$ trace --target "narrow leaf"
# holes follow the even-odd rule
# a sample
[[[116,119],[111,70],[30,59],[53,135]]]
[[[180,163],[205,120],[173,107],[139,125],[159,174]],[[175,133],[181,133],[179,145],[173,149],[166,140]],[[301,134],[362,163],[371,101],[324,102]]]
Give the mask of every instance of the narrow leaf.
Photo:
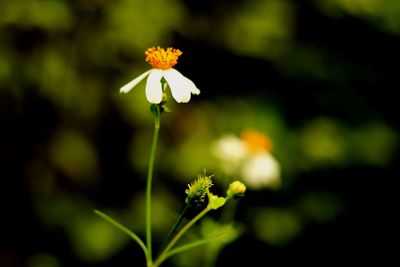
[[[146,256],[148,254],[147,249],[144,243],[137,235],[127,228],[116,221],[105,214],[97,210],[94,210],[94,213],[111,224],[117,228],[121,231],[125,233],[134,240],[138,243],[143,250]]]

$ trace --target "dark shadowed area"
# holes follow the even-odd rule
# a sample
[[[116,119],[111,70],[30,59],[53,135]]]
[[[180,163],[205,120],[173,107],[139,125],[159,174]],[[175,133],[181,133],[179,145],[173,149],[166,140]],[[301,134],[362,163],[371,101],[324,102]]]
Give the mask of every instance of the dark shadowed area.
[[[145,257],[137,243],[94,214],[95,209],[102,210],[144,238],[146,174],[153,129],[153,121],[145,94],[144,80],[127,94],[119,94],[120,87],[152,67],[145,62],[144,51],[150,47],[175,47],[183,52],[175,68],[195,83],[202,93],[185,104],[177,104],[170,95],[169,102],[173,112],[163,113],[153,181],[153,245],[156,251],[183,208],[187,185],[205,170],[214,176],[213,192],[223,195],[231,179],[245,180],[248,172],[229,169],[215,158],[215,143],[227,136],[239,138],[246,131],[256,131],[268,137],[273,147],[268,151],[278,163],[280,174],[273,186],[258,187],[249,185],[244,197],[225,209],[213,211],[188,232],[187,240],[218,231],[225,233],[224,238],[215,243],[197,247],[170,258],[162,266],[190,267],[257,266],[275,266],[293,263],[315,266],[374,263],[383,267],[396,256],[398,224],[394,218],[397,212],[398,192],[394,182],[399,178],[399,149],[398,88],[400,53],[400,1],[360,0],[297,1],[293,0],[216,1],[162,0],[1,0],[0,8],[0,267],[67,267],[145,266]]]

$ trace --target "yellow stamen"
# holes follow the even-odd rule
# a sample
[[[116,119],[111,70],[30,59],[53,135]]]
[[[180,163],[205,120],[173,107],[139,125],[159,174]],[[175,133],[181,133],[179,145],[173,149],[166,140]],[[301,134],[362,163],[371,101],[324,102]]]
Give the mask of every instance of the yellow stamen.
[[[146,58],[146,62],[148,62],[153,68],[162,69],[167,69],[172,68],[176,63],[177,65],[177,61],[178,57],[183,53],[178,49],[172,48],[170,47],[165,50],[164,48],[156,47],[158,48],[153,47],[148,49],[145,52]]]
[[[246,145],[249,152],[252,153],[257,153],[265,151],[271,151],[272,149],[272,142],[267,136],[260,133],[256,131],[244,131],[241,135],[241,139],[243,140]]]

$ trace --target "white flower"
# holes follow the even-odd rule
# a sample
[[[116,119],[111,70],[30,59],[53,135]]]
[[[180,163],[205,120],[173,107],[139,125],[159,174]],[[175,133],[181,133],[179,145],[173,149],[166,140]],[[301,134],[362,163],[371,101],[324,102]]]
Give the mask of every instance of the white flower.
[[[238,175],[247,186],[252,189],[258,189],[268,187],[275,187],[280,185],[280,166],[278,162],[269,151],[272,146],[271,140],[266,136],[254,131],[246,131],[242,133],[241,138],[234,135],[226,135],[221,138],[213,145],[212,150],[215,157],[220,160],[221,168],[225,174],[230,176],[234,175]]]
[[[147,100],[151,103],[158,104],[162,101],[163,91],[161,80],[164,78],[170,88],[173,98],[179,103],[188,103],[192,94],[200,95],[200,91],[192,81],[184,76],[178,71],[172,67],[177,63],[177,59],[182,53],[180,50],[171,48],[164,49],[159,47],[155,48],[154,47],[149,49],[145,52],[146,56],[146,61],[153,66],[153,68],[145,72],[127,84],[120,88],[120,93],[127,93],[141,81],[147,77],[146,90],[146,94]]]

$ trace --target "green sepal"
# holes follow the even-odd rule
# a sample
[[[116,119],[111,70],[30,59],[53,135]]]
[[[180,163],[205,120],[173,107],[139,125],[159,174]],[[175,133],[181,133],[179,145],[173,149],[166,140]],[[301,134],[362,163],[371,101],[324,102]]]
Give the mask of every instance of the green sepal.
[[[208,192],[208,200],[209,200],[208,204],[208,208],[216,210],[217,209],[223,206],[226,202],[226,198],[215,195],[210,192]]]

